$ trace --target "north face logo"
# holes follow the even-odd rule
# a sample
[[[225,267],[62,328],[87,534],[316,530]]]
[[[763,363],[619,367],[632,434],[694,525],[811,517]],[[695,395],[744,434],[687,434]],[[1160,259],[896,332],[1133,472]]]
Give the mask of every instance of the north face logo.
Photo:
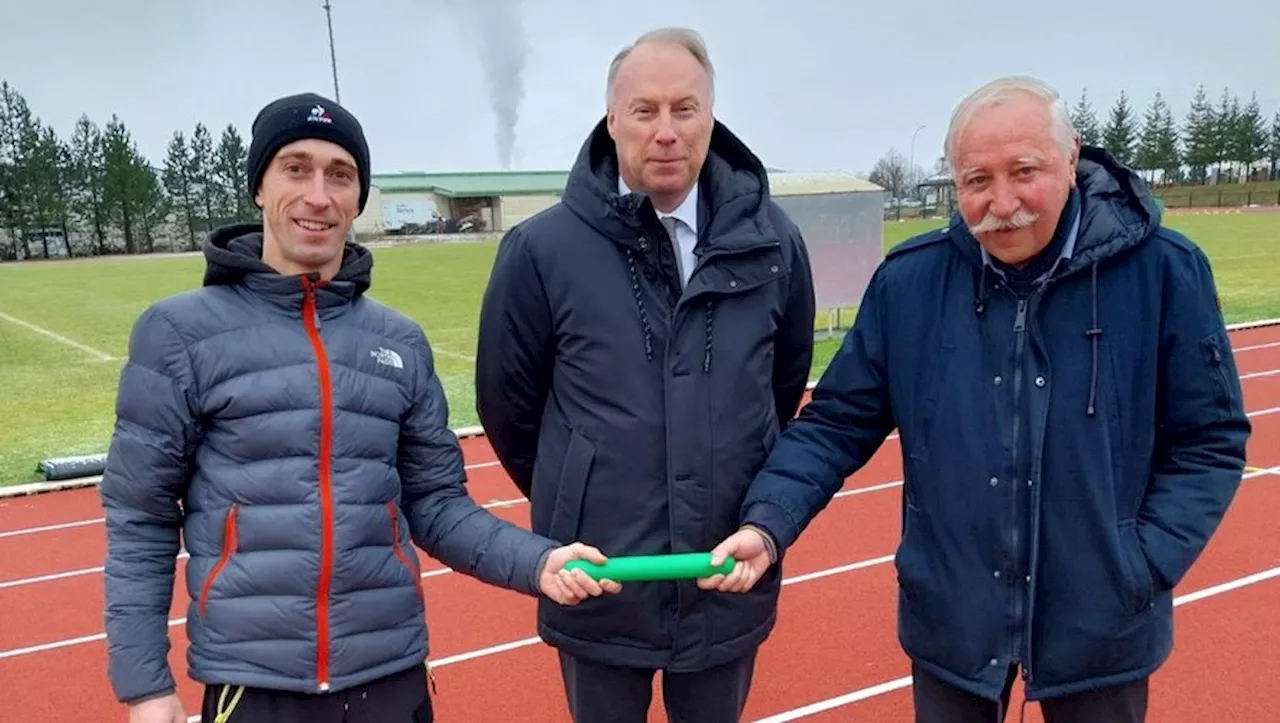
[[[371,351],[371,356],[380,364],[386,365],[398,369],[403,369],[403,362],[402,358],[397,352],[380,346],[379,348]]]

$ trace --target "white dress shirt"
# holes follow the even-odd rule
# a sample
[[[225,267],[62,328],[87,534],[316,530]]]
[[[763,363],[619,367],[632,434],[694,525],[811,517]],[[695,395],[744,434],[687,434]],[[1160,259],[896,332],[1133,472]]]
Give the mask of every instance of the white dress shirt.
[[[696,182],[685,199],[671,214],[658,211],[658,216],[671,236],[675,254],[682,274],[682,284],[687,284],[696,263],[694,251],[697,241],[697,218],[698,186]],[[620,177],[618,183],[620,193],[624,195],[632,192]]]

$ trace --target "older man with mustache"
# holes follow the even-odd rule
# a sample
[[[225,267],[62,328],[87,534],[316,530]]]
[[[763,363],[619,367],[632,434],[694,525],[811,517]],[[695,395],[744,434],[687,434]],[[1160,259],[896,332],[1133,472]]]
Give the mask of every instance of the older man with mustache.
[[[1059,94],[1035,79],[1000,78],[976,91],[956,108],[945,150],[956,180],[960,211],[948,226],[898,245],[876,271],[851,331],[800,415],[782,435],[743,503],[743,528],[716,547],[714,558],[731,555],[741,562],[729,576],[700,581],[705,588],[744,592],[785,552],[851,473],[866,464],[893,428],[899,428],[905,472],[901,542],[896,555],[900,640],[913,665],[916,721],[1002,721],[1019,668],[1030,700],[1039,700],[1047,722],[1126,723],[1145,720],[1149,677],[1168,657],[1173,643],[1172,593],[1218,526],[1240,483],[1250,429],[1208,259],[1192,241],[1161,225],[1159,210],[1140,178],[1100,149],[1081,146]]]

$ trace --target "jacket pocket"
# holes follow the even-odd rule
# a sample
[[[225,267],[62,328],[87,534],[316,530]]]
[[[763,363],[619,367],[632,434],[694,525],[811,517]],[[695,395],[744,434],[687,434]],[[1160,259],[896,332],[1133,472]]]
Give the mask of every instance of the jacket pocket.
[[[895,555],[895,564],[899,587],[903,595],[909,600],[913,600],[917,597],[920,581],[923,574],[919,558],[919,540],[920,510],[906,499],[903,504],[902,529],[901,539]]]
[[[1121,522],[1118,527],[1121,561],[1126,583],[1127,601],[1130,613],[1138,613],[1150,607],[1155,594],[1153,578],[1136,529],[1136,520],[1130,519]]]
[[[204,617],[209,595],[213,585],[224,569],[230,558],[237,550],[237,505],[232,504],[225,516],[223,538],[220,556],[204,582],[200,596],[200,613]]]
[[[577,539],[579,535],[582,508],[587,484],[595,456],[595,447],[576,430],[571,432],[558,481],[555,502],[547,536],[551,539],[567,544]]]
[[[399,511],[394,501],[389,501],[386,505],[388,512],[391,531],[391,540],[392,548],[397,559],[409,573],[415,590],[421,600],[423,595],[420,572],[400,543],[400,516]]]
[[[1234,373],[1234,365],[1227,357],[1232,354],[1230,344],[1222,332],[1214,332],[1203,338],[1199,342],[1212,382],[1214,392],[1213,399],[1220,416],[1228,416],[1234,394],[1233,385],[1228,377],[1228,373]]]

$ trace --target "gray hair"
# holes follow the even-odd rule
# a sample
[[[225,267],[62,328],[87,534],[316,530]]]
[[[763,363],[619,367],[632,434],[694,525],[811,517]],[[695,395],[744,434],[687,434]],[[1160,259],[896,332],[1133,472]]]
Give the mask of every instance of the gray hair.
[[[707,74],[711,97],[707,101],[713,104],[715,92],[715,72],[705,43],[702,37],[696,30],[680,27],[665,27],[649,31],[640,36],[631,44],[618,52],[609,66],[606,82],[606,106],[611,107],[615,101],[614,86],[618,72],[622,64],[632,51],[641,45],[649,43],[673,44],[686,50],[695,58]]]
[[[1065,155],[1070,157],[1078,134],[1073,125],[1066,103],[1052,86],[1036,78],[1022,75],[1013,75],[992,80],[974,91],[958,105],[952,115],[945,142],[945,158],[954,178],[956,174],[956,143],[968,124],[976,113],[986,108],[1000,104],[1020,94],[1029,94],[1044,102],[1050,113],[1051,132]]]

